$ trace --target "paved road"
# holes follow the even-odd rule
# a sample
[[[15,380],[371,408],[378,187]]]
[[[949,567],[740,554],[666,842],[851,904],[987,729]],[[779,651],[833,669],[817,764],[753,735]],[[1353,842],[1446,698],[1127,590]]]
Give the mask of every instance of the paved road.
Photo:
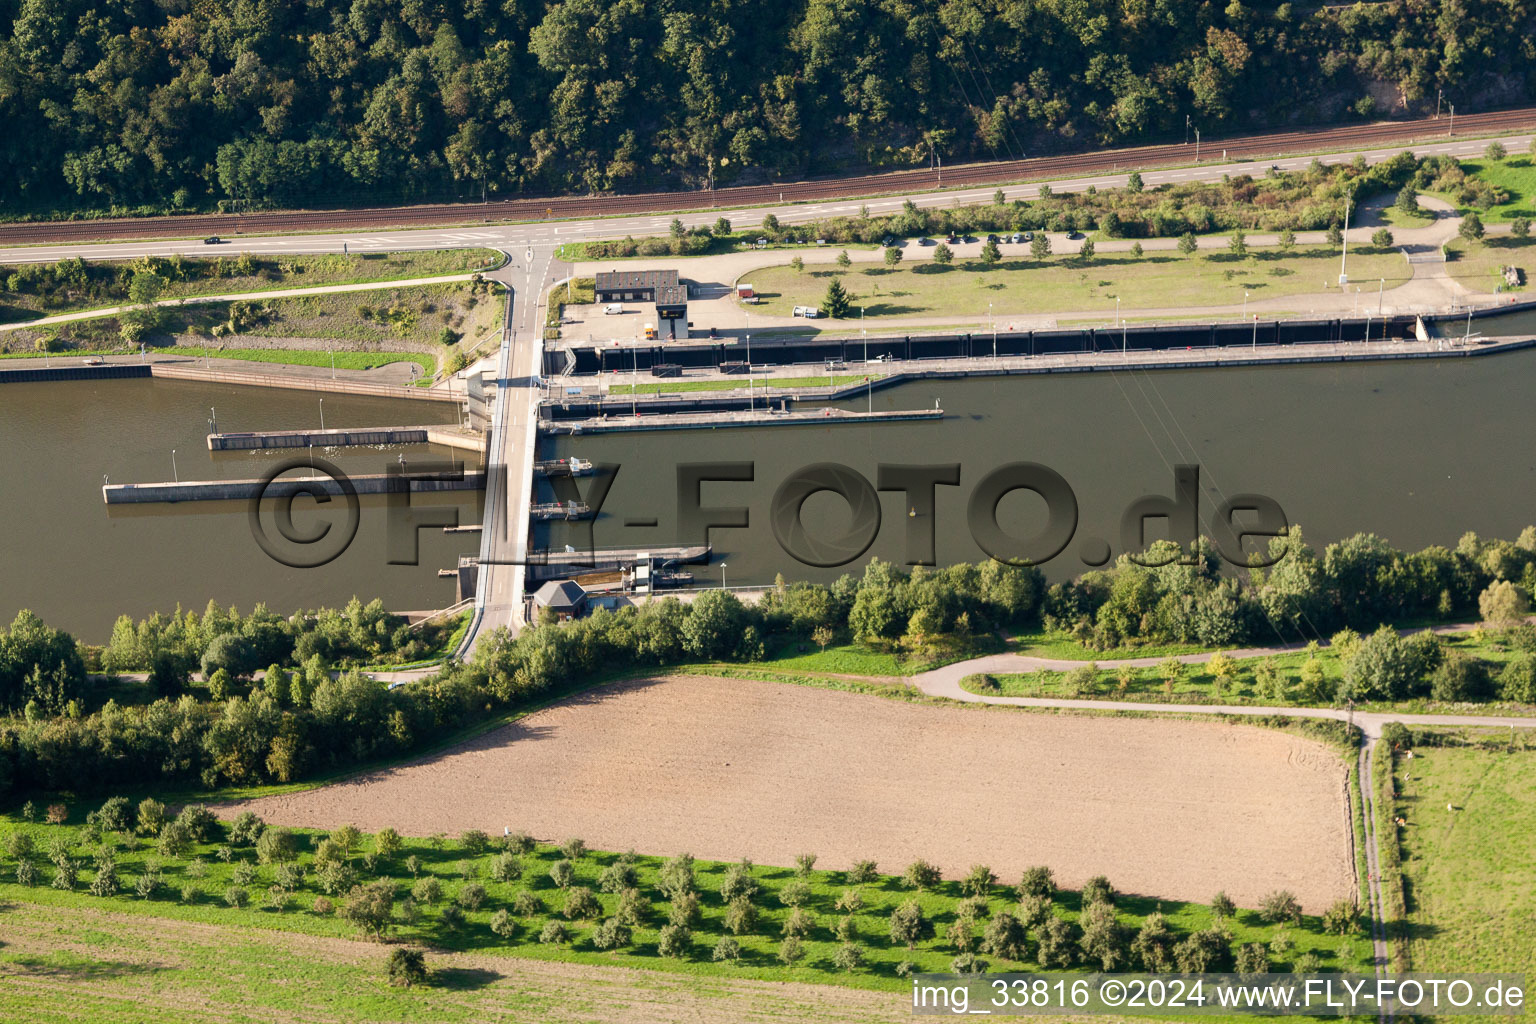
[[[501,248],[519,255],[530,245],[541,251],[569,241],[665,234],[674,216],[669,213],[580,221],[533,223],[427,230],[325,233],[231,238],[217,246],[205,246],[200,239],[70,245],[23,246],[0,249],[0,263],[54,261],[74,255],[89,259],[121,259],[141,255],[257,253],[341,252],[344,244],[351,252],[477,247]],[[828,216],[857,215],[863,206],[876,215],[896,212],[908,199],[923,209],[989,201],[996,189],[989,187],[890,196],[861,203],[858,199],[781,205],[724,214],[739,225],[757,223],[770,212],[785,224],[803,223]],[[1224,175],[1264,175],[1272,163],[1289,170],[1307,167],[1313,157],[1296,157],[1270,161],[1227,163],[1145,172],[1142,179],[1149,186],[1167,183],[1220,180]],[[1127,175],[1097,173],[1049,183],[1056,192],[1124,186]],[[1445,153],[1468,158],[1482,154],[1488,140],[1460,139],[1412,147],[1418,155]],[[1403,146],[1347,151],[1318,158],[1327,164],[1346,163],[1360,155],[1372,164],[1395,156]],[[677,215],[687,226],[712,224],[720,211],[705,210]],[[1040,183],[1002,187],[1007,198],[1037,199]],[[1510,152],[1522,151],[1531,144],[1532,134],[1501,139]]]
[[[509,288],[507,327],[497,364],[480,558],[474,617],[457,654],[466,658],[487,634],[504,625],[515,635],[523,623],[524,564],[527,558],[529,530],[527,511],[531,500],[538,403],[542,395],[539,380],[543,350],[544,292],[561,269],[551,246],[528,246],[512,251],[512,262],[490,277],[506,284]]]

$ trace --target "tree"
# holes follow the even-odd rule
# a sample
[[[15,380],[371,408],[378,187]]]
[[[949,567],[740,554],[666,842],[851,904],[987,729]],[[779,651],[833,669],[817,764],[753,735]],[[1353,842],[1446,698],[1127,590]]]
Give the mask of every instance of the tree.
[[[776,236],[780,229],[780,223],[776,215],[770,213],[764,216],[762,223],[762,230],[771,237]]]
[[[851,303],[850,297],[838,278],[834,278],[829,282],[822,305],[827,316],[834,319],[844,319],[849,315]]]
[[[1131,256],[1135,259],[1141,259],[1144,253],[1143,245],[1138,241],[1133,243],[1130,252]]]
[[[941,874],[939,869],[927,861],[919,859],[908,865],[902,877],[903,884],[909,889],[926,890],[937,886],[941,880]]]
[[[712,951],[711,957],[714,962],[719,963],[740,964],[742,952],[740,944],[736,939],[726,936],[718,940]]]
[[[1469,211],[1463,218],[1458,230],[1459,237],[1469,241],[1477,241],[1484,237],[1485,229],[1480,217],[1475,211]]]
[[[1523,591],[1509,580],[1496,580],[1481,593],[1478,600],[1480,614],[1484,623],[1495,629],[1506,630],[1522,624],[1529,612],[1529,603]]]
[[[899,904],[892,912],[889,919],[889,933],[891,942],[906,946],[910,952],[918,942],[933,936],[933,925],[924,915],[920,904],[914,899],[908,899]]]
[[[1416,217],[1421,216],[1421,210],[1418,204],[1418,196],[1416,191],[1411,185],[1403,187],[1398,193],[1394,203],[1394,210],[1407,216]]]
[[[747,622],[746,610],[739,599],[729,591],[713,589],[700,594],[690,606],[688,616],[682,624],[683,645],[689,653],[708,659],[733,656],[743,644]],[[829,309],[829,316],[839,316]],[[840,287],[835,278],[832,285]],[[829,288],[828,297],[830,301],[832,293]],[[846,310],[846,296],[843,300]]]
[[[1383,227],[1376,230],[1372,235],[1372,243],[1375,247],[1383,249],[1390,248],[1394,243],[1394,237],[1392,233],[1388,228]]]
[[[1229,656],[1221,652],[1216,652],[1208,661],[1207,668],[1213,679],[1213,688],[1215,696],[1220,697],[1224,689],[1231,681],[1237,669],[1236,662]]]
[[[989,955],[1009,960],[1022,961],[1027,957],[1027,940],[1025,927],[1015,916],[1006,911],[1000,911],[993,915],[984,932],[981,949]]]
[[[1048,236],[1042,231],[1035,232],[1030,244],[1032,258],[1037,261],[1042,261],[1051,254],[1051,244]]]
[[[1239,258],[1246,258],[1248,251],[1245,234],[1241,228],[1235,228],[1228,241],[1228,247],[1231,254]]]
[[[1246,975],[1254,975],[1268,973],[1270,966],[1267,949],[1261,942],[1249,942],[1239,946],[1236,951],[1235,963],[1238,973]]]
[[[1192,254],[1198,249],[1198,242],[1196,236],[1191,232],[1186,232],[1180,236],[1177,245],[1178,251],[1187,256]]]
[[[1505,666],[1499,677],[1499,692],[1502,699],[1507,701],[1529,704],[1536,703],[1536,656],[1528,652],[1519,655]]]
[[[836,636],[834,631],[830,626],[823,624],[815,627],[812,633],[812,640],[824,654],[827,647],[835,640]]]
[[[804,262],[803,258],[796,254],[790,261],[790,266],[798,273],[802,272],[804,268]]]
[[[1300,924],[1302,911],[1300,903],[1292,893],[1287,890],[1277,890],[1266,895],[1261,901],[1259,910],[1260,916],[1267,923],[1279,923]]]
[[[1132,193],[1139,193],[1143,191],[1144,186],[1143,179],[1139,171],[1133,171],[1128,175],[1126,189]]]
[[[1130,947],[1130,952],[1146,971],[1153,973],[1166,973],[1174,970],[1177,965],[1175,954],[1177,937],[1167,925],[1166,917],[1161,912],[1154,912],[1146,917]]]
[[[842,972],[851,972],[864,965],[865,957],[860,946],[853,942],[842,942],[833,955],[833,965]]]
[[[676,959],[686,958],[691,953],[692,935],[688,928],[674,924],[665,925],[660,931],[658,938],[658,952],[663,956]]]
[[[844,248],[839,254],[835,261],[837,266],[846,271],[851,265],[852,261],[848,251]]]
[[[902,261],[903,255],[899,247],[893,245],[884,248],[883,257],[885,265],[889,268],[893,269]]]
[[[984,265],[990,267],[996,264],[1001,258],[1001,253],[997,243],[989,238],[984,244],[980,252],[979,258]]]
[[[1278,243],[1283,251],[1289,251],[1296,245],[1296,236],[1295,231],[1289,228],[1285,228],[1278,234]]]
[[[1017,888],[1017,894],[1021,900],[1032,897],[1047,900],[1053,899],[1055,889],[1053,875],[1050,869],[1044,866],[1037,866],[1026,870]]]
[[[344,919],[368,933],[375,939],[381,941],[393,920],[394,886],[388,880],[379,880],[372,883],[354,886],[349,893],[341,915]]]
[[[1088,905],[1081,914],[1078,922],[1082,932],[1079,942],[1086,961],[1099,963],[1105,972],[1116,970],[1124,964],[1128,957],[1125,929],[1119,924],[1113,905],[1105,902],[1095,902]]]
[[[1330,224],[1325,233],[1326,240],[1329,245],[1338,246],[1342,244],[1344,238],[1342,230],[1338,224]]]
[[[1437,701],[1454,702],[1484,701],[1490,694],[1490,679],[1485,663],[1460,651],[1450,651],[1431,675],[1430,696]]]
[[[1511,225],[1511,232],[1513,236],[1520,239],[1524,239],[1528,237],[1530,232],[1530,220],[1522,216],[1512,218]]]
[[[1359,909],[1353,901],[1342,899],[1332,904],[1324,913],[1322,921],[1324,931],[1330,934],[1345,936],[1356,934],[1359,930],[1360,920]]]
[[[953,252],[947,244],[940,242],[934,250],[933,261],[940,266],[947,266],[953,261]]]
[[[1115,891],[1112,885],[1105,876],[1099,875],[1089,879],[1082,887],[1081,896],[1084,905],[1099,903],[1113,904],[1115,897]]]
[[[1078,255],[1081,262],[1086,262],[1093,259],[1095,252],[1095,244],[1092,239],[1086,239],[1080,247]]]
[[[1171,697],[1179,680],[1183,678],[1186,668],[1185,664],[1176,657],[1170,656],[1159,665],[1159,672],[1164,681],[1166,694]]]
[[[1505,159],[1507,155],[1507,151],[1503,144],[1497,141],[1492,141],[1485,149],[1484,155],[1487,160],[1492,161],[1501,161]]]
[[[427,982],[428,976],[424,953],[417,949],[401,947],[392,951],[386,961],[386,972],[391,984],[407,988]]]

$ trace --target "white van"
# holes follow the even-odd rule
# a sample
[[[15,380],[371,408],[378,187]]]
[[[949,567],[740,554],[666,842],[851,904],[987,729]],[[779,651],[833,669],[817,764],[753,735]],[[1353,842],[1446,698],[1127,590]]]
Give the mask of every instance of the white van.
[[[802,306],[794,306],[791,314],[795,317],[802,317],[810,319],[819,318],[820,314],[818,307]]]
[[[622,304],[607,304],[604,308],[604,315],[616,315],[624,313],[624,308]]]

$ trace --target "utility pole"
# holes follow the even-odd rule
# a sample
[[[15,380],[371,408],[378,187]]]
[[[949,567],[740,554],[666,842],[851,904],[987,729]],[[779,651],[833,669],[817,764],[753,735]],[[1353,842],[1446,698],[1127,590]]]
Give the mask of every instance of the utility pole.
[[[1453,137],[1454,135],[1454,118],[1455,108],[1453,103],[1449,107],[1449,130],[1448,134]]]
[[[1441,113],[1441,102],[1443,98],[1443,89],[1437,89],[1437,105],[1435,118],[1438,119]]]
[[[1351,211],[1353,188],[1346,193],[1344,227],[1342,237],[1341,264],[1339,283],[1341,288],[1346,286],[1348,281],[1346,269],[1347,253],[1347,232],[1349,228],[1349,219]]]
[[[1191,119],[1190,115],[1186,114],[1186,130],[1184,144],[1188,146],[1189,140],[1189,136],[1191,128]]]
[[[1378,317],[1383,317],[1384,286],[1384,278],[1382,278],[1379,283],[1378,306]]]
[[[1195,152],[1195,162],[1198,164],[1200,160],[1199,152],[1200,148],[1200,129],[1194,129],[1195,137],[1195,143],[1196,147]]]

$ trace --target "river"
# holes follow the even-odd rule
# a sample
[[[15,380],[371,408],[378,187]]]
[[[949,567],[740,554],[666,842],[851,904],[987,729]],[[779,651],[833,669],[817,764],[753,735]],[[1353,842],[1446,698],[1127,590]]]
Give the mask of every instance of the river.
[[[211,599],[246,610],[261,601],[279,613],[378,597],[393,609],[424,609],[453,603],[453,581],[435,574],[478,546],[478,535],[421,530],[419,565],[388,565],[383,497],[363,496],[356,537],[335,561],[314,569],[292,569],[269,558],[254,540],[245,501],[106,507],[101,496],[104,475],[114,483],[259,477],[278,462],[309,459],[304,452],[210,453],[206,444],[211,409],[220,431],[319,427],[322,397],[325,427],[382,426],[454,422],[453,404],[149,379],[0,385],[0,614],[6,624],[23,607],[91,642],[104,642],[117,615],[202,607]],[[413,445],[390,449],[350,448],[314,453],[350,473],[380,473],[403,455],[408,461],[465,456],[436,446]],[[338,538],[346,517],[301,498],[294,503],[294,524],[307,534],[330,522]],[[431,495],[423,504],[456,506],[462,523],[479,522],[479,492]]]
[[[1536,385],[1536,349],[1475,358],[972,379],[915,383],[872,395],[873,409],[944,408],[943,421],[735,429],[562,438],[550,451],[621,466],[591,537],[596,545],[702,543],[702,534],[678,537],[678,462],[751,461],[755,480],[703,484],[702,505],[747,507],[748,528],[711,530],[714,564],[694,571],[709,582],[739,585],[770,582],[776,575],[825,580],[859,569],[870,556],[901,561],[909,529],[935,529],[939,565],[984,557],[967,526],[967,503],[977,482],[1005,462],[1038,462],[1058,472],[1074,491],[1080,516],[1073,541],[1045,567],[1054,579],[1085,572],[1090,539],[1103,539],[1118,554],[1122,512],[1142,495],[1174,495],[1174,464],[1201,466],[1201,516],[1207,523],[1222,499],[1244,491],[1272,497],[1315,547],[1359,531],[1373,531],[1401,547],[1454,546],[1465,530],[1511,538],[1536,519],[1536,463],[1530,441]],[[939,486],[932,523],[917,515],[899,492],[881,494],[882,523],[867,554],[842,567],[811,568],[785,552],[768,520],[774,490],[803,466],[824,461],[844,464],[874,483],[879,464],[960,464],[960,486]],[[1016,491],[998,505],[998,523],[1015,536],[1032,536],[1045,525],[1046,503],[1028,491]],[[825,491],[805,502],[803,520],[812,537],[836,537],[851,528],[849,503]],[[585,543],[577,528],[562,523],[549,529],[553,543]],[[656,517],[657,528],[625,528],[624,519]],[[863,397],[847,406],[871,408]]]

